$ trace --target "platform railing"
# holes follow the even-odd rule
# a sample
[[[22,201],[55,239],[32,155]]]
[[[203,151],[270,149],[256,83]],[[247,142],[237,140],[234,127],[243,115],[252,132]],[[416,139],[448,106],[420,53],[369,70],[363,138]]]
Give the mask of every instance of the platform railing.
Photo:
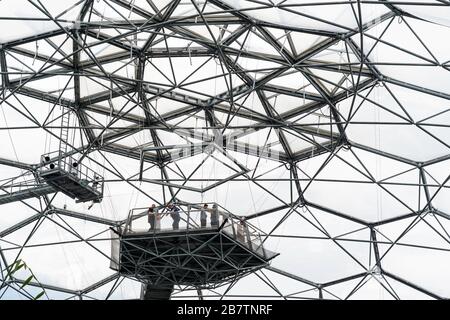
[[[79,163],[77,159],[58,150],[50,153],[44,154],[41,157],[39,172],[43,173],[57,169],[69,174],[84,182],[90,188],[103,195],[104,182],[103,184],[103,177],[93,170],[83,164]]]
[[[260,232],[243,218],[235,215],[219,205],[215,203],[208,203],[208,209],[203,208],[204,203],[177,203],[175,206],[179,209],[180,219],[180,225],[177,231],[188,232],[191,230],[206,229],[217,229],[221,230],[247,247],[265,257],[266,255],[261,238]],[[130,210],[128,216],[122,229],[122,234],[132,234],[146,232],[161,233],[173,230],[168,222],[173,221],[170,215],[170,209],[166,206],[156,206],[154,209],[155,223],[159,216],[161,229],[151,229],[147,220],[144,223],[145,227],[142,227],[142,219],[148,219],[149,207],[134,208]],[[213,210],[217,210],[218,223],[214,225],[208,224],[204,227],[201,226],[201,222],[199,217],[202,211],[206,211],[208,223],[211,221],[211,214]],[[135,226],[136,222],[140,222],[140,226]],[[213,205],[217,206],[213,209]],[[163,226],[163,221],[166,222]]]
[[[36,187],[41,186],[36,180],[32,173],[26,173],[21,175],[7,180],[3,183],[0,185],[0,189],[7,194],[11,194]]]
[[[204,209],[198,209],[197,207],[183,204],[178,204],[175,206],[179,209],[180,221],[181,225],[179,230],[183,230],[198,229],[202,228],[201,225],[200,218],[196,219]],[[149,207],[142,207],[138,208],[134,208],[130,210],[123,229],[126,232],[136,232],[143,231],[145,228],[133,228],[133,222],[144,217],[148,217],[148,213]],[[161,221],[171,220],[170,213],[170,209],[166,206],[157,206],[155,209],[155,220],[158,214],[160,217]],[[224,220],[223,216],[229,212],[227,212],[218,210],[219,223],[215,226],[210,225],[207,227],[219,227]],[[154,229],[153,231],[159,231],[170,230],[171,228]],[[210,207],[207,211],[208,220],[210,219],[211,209]]]

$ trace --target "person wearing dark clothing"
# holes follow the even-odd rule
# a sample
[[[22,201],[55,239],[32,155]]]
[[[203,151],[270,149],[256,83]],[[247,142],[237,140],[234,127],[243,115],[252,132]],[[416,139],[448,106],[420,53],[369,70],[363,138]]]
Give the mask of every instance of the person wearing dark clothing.
[[[214,227],[218,227],[219,225],[219,214],[217,204],[213,204],[211,212],[211,226]]]
[[[209,206],[205,203],[200,213],[200,217],[201,227],[204,228],[206,227],[207,221],[207,212],[209,211],[208,207]]]
[[[169,206],[170,212],[170,216],[172,217],[173,221],[172,226],[174,231],[179,229],[179,223],[181,219],[179,211],[181,210],[179,208],[172,204]]]
[[[150,230],[155,230],[156,212],[157,211],[156,208],[155,204],[152,204],[150,208],[148,210],[148,221],[150,225]]]

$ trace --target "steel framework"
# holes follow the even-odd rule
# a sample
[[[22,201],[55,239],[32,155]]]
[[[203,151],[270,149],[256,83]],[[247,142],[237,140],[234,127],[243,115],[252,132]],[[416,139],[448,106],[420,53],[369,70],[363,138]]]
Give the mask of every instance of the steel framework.
[[[0,21],[40,21],[52,24],[51,30],[2,42],[0,46],[1,90],[0,104],[3,110],[13,111],[23,121],[4,123],[0,130],[11,134],[13,143],[17,141],[16,132],[37,130],[51,139],[69,146],[67,154],[103,171],[105,186],[122,183],[128,190],[160,205],[176,200],[190,202],[188,195],[199,196],[236,183],[249,184],[276,201],[277,205],[248,213],[247,221],[265,221],[270,218],[277,222],[260,228],[267,243],[288,239],[329,243],[358,266],[361,271],[324,281],[310,280],[301,274],[277,264],[256,271],[252,274],[272,291],[267,297],[290,299],[350,299],[369,283],[376,283],[388,298],[401,299],[405,288],[432,298],[449,298],[449,294],[385,267],[384,261],[397,248],[420,249],[447,257],[450,251],[449,212],[435,200],[447,192],[450,173],[444,168],[450,159],[447,123],[439,122],[448,109],[428,113],[426,117],[419,118],[400,94],[400,89],[423,100],[423,109],[433,98],[448,106],[450,91],[408,81],[385,71],[392,67],[437,69],[446,74],[450,71],[450,56],[443,60],[429,44],[444,39],[428,39],[418,30],[417,23],[433,25],[438,23],[413,13],[410,8],[438,8],[448,13],[449,1],[422,2],[353,0],[324,2],[282,1],[242,1],[241,5],[225,0],[178,0],[164,1],[86,0],[76,1],[56,15],[42,1],[28,0],[29,4],[42,18],[0,17]],[[2,271],[0,298],[11,292],[30,297],[19,288],[24,279],[6,277],[5,271],[27,248],[66,245],[63,241],[31,243],[32,238],[45,221],[74,236],[70,243],[82,243],[109,261],[110,257],[96,245],[101,241],[109,243],[108,227],[120,225],[125,221],[60,207],[54,203],[60,194],[40,178],[41,162],[28,163],[5,157],[0,159],[0,166],[16,173],[2,180],[0,204],[17,203],[34,213],[0,229],[0,267]],[[357,127],[377,128],[392,125],[400,136],[405,128],[413,128],[443,150],[430,156],[412,156],[368,142],[357,134]],[[383,216],[381,208],[375,220],[318,200],[311,195],[314,186],[334,183],[344,187],[333,196],[357,207],[356,211],[367,210],[352,196],[345,196],[346,186],[374,187],[377,206],[382,194],[390,199],[394,213]],[[105,298],[112,298],[126,277],[117,272],[78,290],[44,283],[44,288],[64,294],[66,298],[92,298],[91,293],[102,287],[108,288]],[[231,293],[239,281],[231,281],[221,291],[214,288],[200,291],[177,287],[171,297],[263,297],[259,292]],[[353,23],[342,23],[321,16],[321,7],[346,9]],[[82,236],[70,222],[77,220],[101,225],[104,231],[92,236]],[[69,127],[73,137],[59,135],[61,110],[69,109],[77,117]],[[294,216],[314,231],[315,235],[284,232],[283,228]],[[342,233],[331,232],[321,219],[326,215],[355,227]],[[417,43],[411,49],[389,33],[399,23]],[[440,241],[424,243],[407,238],[418,225],[427,227],[426,233]],[[301,22],[280,24],[258,14],[265,11],[290,15]],[[380,178],[379,167],[372,169],[374,159],[397,164],[400,169]],[[204,177],[202,169],[210,161],[225,168],[230,174]],[[379,48],[387,48],[402,56],[403,62],[378,59],[375,53]],[[132,175],[112,161],[111,155],[134,164]],[[365,245],[369,261],[350,250],[348,244]],[[335,162],[343,164],[354,175],[333,175]],[[276,279],[288,279],[298,290],[285,290],[278,287]],[[414,206],[397,189],[414,190]],[[276,182],[286,183],[287,188],[274,190],[267,185]],[[11,237],[25,229],[28,236],[16,242]],[[376,117],[359,117],[369,107],[375,110]],[[379,9],[380,15],[368,18],[369,7]],[[193,67],[185,73],[177,61]],[[69,11],[77,11],[74,19],[64,18]],[[382,100],[374,94],[380,91],[390,98]],[[339,285],[349,285],[348,290],[337,293]],[[158,187],[162,197],[147,191]],[[307,168],[309,161],[317,161],[314,170]],[[389,226],[399,227],[399,232],[389,233]],[[47,85],[58,82],[58,88],[49,90]],[[273,166],[262,173],[263,162]],[[12,214],[8,206],[0,215]],[[286,173],[281,177],[273,177],[280,170]],[[188,168],[185,161],[192,161],[194,168]],[[136,141],[141,133],[147,138]]]

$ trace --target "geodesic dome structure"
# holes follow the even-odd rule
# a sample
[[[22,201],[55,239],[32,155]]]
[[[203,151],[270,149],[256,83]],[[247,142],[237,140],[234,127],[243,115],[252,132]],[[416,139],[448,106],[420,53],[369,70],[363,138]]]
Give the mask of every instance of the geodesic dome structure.
[[[187,285],[176,286],[171,298],[400,299],[450,298],[450,262],[449,125],[450,89],[450,3],[446,1],[332,1],[269,0],[251,1],[224,0],[70,0],[58,1],[0,1],[0,89],[0,176],[0,299],[28,299],[45,290],[44,299],[140,299],[141,283],[110,268],[111,228],[122,224],[131,208],[165,204],[174,200],[189,203],[216,202],[260,229],[265,247],[280,254],[266,267],[217,288],[200,289]],[[95,203],[87,202],[43,178],[41,156],[54,152],[89,169],[93,177],[101,177],[102,192]],[[18,261],[26,262],[26,267],[11,272]]]

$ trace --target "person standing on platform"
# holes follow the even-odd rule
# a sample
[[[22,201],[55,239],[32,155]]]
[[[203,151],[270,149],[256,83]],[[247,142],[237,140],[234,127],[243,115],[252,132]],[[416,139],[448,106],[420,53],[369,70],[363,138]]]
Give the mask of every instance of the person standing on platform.
[[[172,217],[173,221],[172,226],[174,231],[179,229],[179,223],[181,219],[180,216],[180,212],[179,214],[180,209],[176,206],[174,204],[170,204],[169,207],[170,216]]]
[[[155,226],[156,216],[157,210],[155,204],[152,204],[150,208],[148,210],[148,221],[150,225],[150,229],[148,230],[155,230]]]
[[[207,212],[209,211],[208,206],[209,205],[205,203],[202,209],[201,208],[200,217],[201,227],[204,228],[206,227],[207,221]]]
[[[212,207],[211,214],[211,226],[214,227],[218,227],[219,225],[219,215],[218,208],[217,204],[214,203]]]

